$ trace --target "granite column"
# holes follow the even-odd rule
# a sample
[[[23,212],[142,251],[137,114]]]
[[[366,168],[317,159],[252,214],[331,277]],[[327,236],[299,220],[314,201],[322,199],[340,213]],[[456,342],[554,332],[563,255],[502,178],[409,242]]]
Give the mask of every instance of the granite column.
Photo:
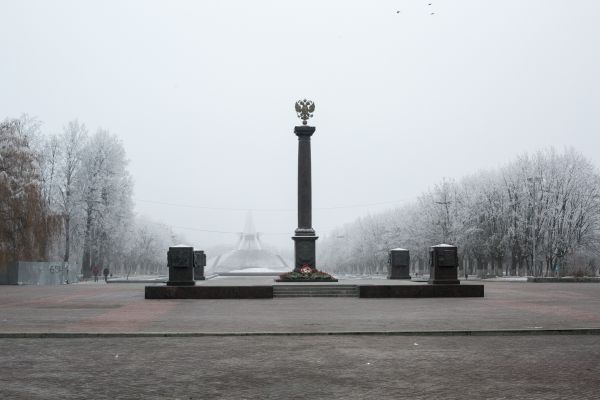
[[[315,127],[304,125],[295,127],[294,132],[298,137],[299,142],[298,153],[298,227],[295,231],[295,236],[292,237],[295,243],[295,264],[294,271],[297,271],[305,265],[316,268],[315,241],[318,239],[312,226],[312,198],[311,175],[311,151],[310,142],[312,134],[315,132]]]

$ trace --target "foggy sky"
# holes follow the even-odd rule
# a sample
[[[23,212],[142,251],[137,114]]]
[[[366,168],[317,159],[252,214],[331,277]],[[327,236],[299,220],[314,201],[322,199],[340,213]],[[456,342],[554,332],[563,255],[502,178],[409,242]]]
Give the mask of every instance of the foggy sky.
[[[257,230],[270,234],[264,241],[292,247],[289,237],[296,227],[297,140],[292,128],[300,123],[294,112],[294,102],[304,97],[316,101],[312,144],[314,227],[319,235],[347,221],[410,201],[444,177],[457,179],[481,169],[496,168],[520,154],[548,147],[573,146],[600,166],[599,114],[600,94],[600,4],[596,1],[508,0],[496,1],[159,1],[4,1],[0,2],[0,118],[17,117],[24,112],[42,119],[44,133],[59,133],[67,121],[77,118],[93,132],[100,126],[122,137],[135,183],[136,211],[174,226],[219,231],[241,231],[246,209],[253,209]],[[220,243],[235,243],[235,236],[177,228],[198,248]],[[217,210],[168,206],[155,202],[238,210]],[[383,202],[387,203],[366,207],[319,209]]]

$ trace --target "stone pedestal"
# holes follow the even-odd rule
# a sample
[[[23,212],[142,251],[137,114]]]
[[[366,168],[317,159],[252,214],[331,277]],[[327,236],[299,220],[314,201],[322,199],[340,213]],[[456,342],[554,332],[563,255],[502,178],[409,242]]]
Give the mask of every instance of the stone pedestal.
[[[441,245],[431,246],[429,253],[430,274],[429,283],[431,284],[460,284],[458,277],[458,262],[457,247],[455,246],[444,244],[439,244]]]
[[[389,251],[388,268],[388,279],[411,279],[410,272],[410,259],[409,250],[398,248]]]
[[[169,286],[191,286],[195,285],[194,278],[194,250],[192,246],[178,245],[179,246],[169,247],[168,254],[169,279],[166,284]]]
[[[316,268],[315,241],[319,238],[315,236],[293,236],[292,238],[294,241],[295,258],[295,262],[294,271],[299,271],[303,266],[307,265]]]
[[[305,264],[316,269],[316,258],[315,243],[318,238],[312,226],[312,196],[311,173],[311,152],[310,141],[311,137],[315,131],[315,127],[303,125],[294,127],[294,132],[298,137],[299,142],[298,153],[298,227],[295,231],[295,235],[291,238],[295,241],[295,262],[294,271],[299,271]]]
[[[205,280],[204,272],[204,268],[206,265],[206,255],[204,251],[198,250],[194,252],[194,280]]]

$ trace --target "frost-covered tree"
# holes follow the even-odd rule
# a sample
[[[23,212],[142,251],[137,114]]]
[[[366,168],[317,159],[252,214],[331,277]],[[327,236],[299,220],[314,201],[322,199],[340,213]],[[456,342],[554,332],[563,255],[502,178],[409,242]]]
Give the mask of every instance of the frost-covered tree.
[[[115,255],[124,256],[123,242],[119,238],[123,236],[133,217],[132,192],[132,180],[126,168],[127,162],[122,144],[115,135],[110,135],[107,130],[100,129],[90,139],[83,150],[82,163],[78,180],[81,184],[82,202],[84,219],[83,228],[83,244],[82,273],[84,277],[89,277],[91,273],[92,263],[102,267],[109,267],[115,260]]]
[[[40,260],[46,258],[53,235],[60,225],[57,217],[52,214],[43,196],[37,155],[31,145],[32,137],[39,126],[30,124],[28,118],[8,119],[0,124],[0,221],[0,263],[21,260]]]
[[[185,242],[185,239],[177,235],[167,225],[151,220],[150,218],[137,216],[131,229],[127,231],[128,238],[127,242],[128,246],[126,250],[125,256],[122,260],[122,264],[117,266],[120,273],[127,276],[134,274],[144,274],[151,275],[166,274],[166,249],[174,244]]]
[[[55,205],[63,217],[64,235],[64,253],[63,260],[69,263],[72,244],[71,239],[76,229],[78,220],[81,216],[82,189],[83,183],[81,179],[80,169],[82,164],[83,150],[87,142],[87,128],[76,120],[72,120],[64,127],[61,137],[51,136],[47,147],[51,152],[56,147],[56,156],[49,152],[48,156],[57,158],[56,175],[51,182],[53,188],[49,190],[55,197]]]
[[[45,136],[40,133],[41,122],[24,114],[20,119],[8,119],[0,124],[0,236],[0,264],[14,260],[46,260],[59,258],[70,263],[81,260],[81,272],[84,277],[90,277],[92,264],[101,268],[108,267],[113,273],[165,273],[166,248],[177,242],[185,241],[163,224],[134,216],[132,197],[133,184],[127,168],[128,163],[124,147],[118,138],[102,128],[90,137],[84,124],[74,120],[65,125],[61,134]]]
[[[399,246],[409,248],[416,270],[420,270],[426,260],[428,247],[445,241],[459,246],[459,264],[471,273],[500,275],[507,274],[549,275],[562,274],[576,267],[573,263],[586,259],[587,270],[595,269],[600,251],[600,176],[594,166],[578,152],[568,149],[561,153],[550,149],[531,155],[523,155],[499,170],[480,172],[456,182],[446,179],[417,198],[416,202],[398,209],[365,218],[360,218],[324,239],[320,247],[320,260],[333,270],[352,272],[363,270],[367,272],[382,271],[386,263],[381,250]]]

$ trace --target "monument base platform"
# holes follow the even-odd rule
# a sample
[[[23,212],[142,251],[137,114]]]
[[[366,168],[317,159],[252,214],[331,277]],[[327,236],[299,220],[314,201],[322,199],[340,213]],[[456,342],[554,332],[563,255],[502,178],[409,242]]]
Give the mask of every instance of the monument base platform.
[[[194,286],[145,286],[145,298],[148,299],[269,299],[273,298],[273,286],[205,286],[198,285]]]
[[[484,285],[479,285],[469,284],[465,285],[455,284],[423,284],[419,285],[359,285],[360,298],[424,298],[447,297],[484,297]]]
[[[288,283],[292,284],[297,283],[335,283],[339,281],[336,279],[327,280],[317,279],[311,279],[295,280],[275,279],[275,282],[282,283]]]
[[[167,281],[166,284],[168,286],[175,286],[179,287],[180,286],[194,286],[196,282],[192,281]]]
[[[276,283],[267,277],[221,277],[197,282],[195,286],[177,286],[153,285],[145,287],[145,299],[272,299],[276,288],[299,288],[294,292],[305,293],[300,288],[321,287],[326,292],[337,287],[344,288],[355,288],[354,297],[367,298],[417,298],[462,297],[484,297],[484,285],[478,284],[429,284],[425,282],[398,280],[391,282],[387,280],[342,280],[338,283],[332,282],[305,283],[301,282],[286,282]],[[308,297],[320,296],[313,289]]]
[[[436,285],[456,285],[460,284],[460,282],[457,278],[456,280],[429,280],[428,283]]]

